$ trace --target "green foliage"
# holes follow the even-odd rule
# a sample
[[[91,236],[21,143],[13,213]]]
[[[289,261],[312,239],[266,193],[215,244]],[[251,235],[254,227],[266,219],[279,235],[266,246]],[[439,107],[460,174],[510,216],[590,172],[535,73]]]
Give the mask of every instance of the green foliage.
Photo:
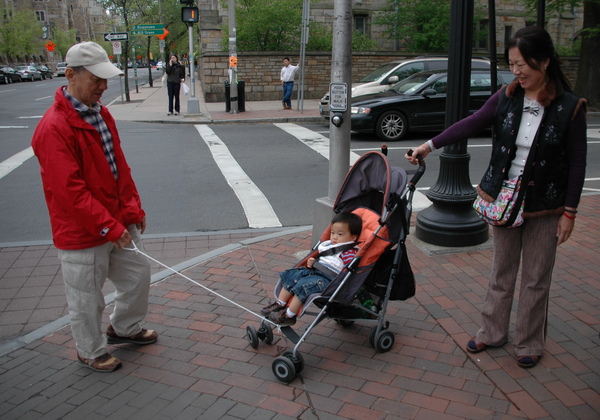
[[[383,32],[391,39],[402,41],[403,45],[407,50],[415,52],[447,52],[449,44],[450,22],[450,0],[420,0],[416,2],[408,0],[388,0],[388,6],[375,16],[375,23],[388,28]],[[474,22],[479,21],[484,17],[481,6],[477,4],[474,11]],[[479,34],[474,34],[475,38]]]
[[[237,0],[236,11],[236,46],[239,51],[282,51],[298,49],[302,23],[302,0]],[[223,39],[223,47],[227,50],[228,40],[228,35]],[[226,6],[226,0],[222,0],[223,5]],[[224,32],[228,33],[228,28],[224,28]]]
[[[333,33],[331,28],[324,25],[320,23],[314,22],[309,23],[309,34],[307,46],[307,51],[329,51],[332,49],[333,41]]]
[[[53,43],[56,45],[55,49],[55,53],[60,53],[63,60],[66,55],[66,53],[71,46],[75,44],[76,40],[75,36],[77,31],[74,29],[66,30],[58,29],[54,29],[52,39]]]
[[[556,46],[556,49],[559,56],[579,56],[580,54],[581,44],[581,40],[577,40],[570,46]]]
[[[1,53],[13,59],[27,55],[34,55],[39,53],[45,43],[42,37],[43,36],[42,23],[37,20],[34,10],[24,10],[16,11],[12,17],[2,8],[1,15],[6,17],[0,26],[0,53]]]
[[[359,32],[354,32],[352,39],[352,51],[370,51],[376,49],[376,42],[365,35]]]

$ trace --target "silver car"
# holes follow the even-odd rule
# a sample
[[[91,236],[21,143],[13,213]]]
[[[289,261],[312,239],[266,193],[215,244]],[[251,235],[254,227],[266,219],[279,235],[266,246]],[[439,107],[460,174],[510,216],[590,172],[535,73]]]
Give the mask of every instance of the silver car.
[[[42,80],[42,74],[36,67],[32,66],[19,66],[15,67],[15,69],[21,76],[22,80],[33,81],[37,79],[38,80]]]
[[[57,77],[61,76],[65,76],[65,71],[67,67],[67,63],[65,62],[58,62],[56,68],[56,75]]]

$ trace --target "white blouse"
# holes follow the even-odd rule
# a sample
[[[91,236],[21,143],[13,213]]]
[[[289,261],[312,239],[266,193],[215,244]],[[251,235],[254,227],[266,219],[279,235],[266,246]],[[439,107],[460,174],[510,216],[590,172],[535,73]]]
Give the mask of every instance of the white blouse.
[[[532,144],[541,122],[544,111],[544,107],[540,105],[537,101],[525,97],[524,104],[524,109],[519,128],[516,143],[516,155],[512,162],[509,172],[509,179],[513,179],[523,174],[526,162],[530,152]],[[534,112],[529,111],[531,108]]]

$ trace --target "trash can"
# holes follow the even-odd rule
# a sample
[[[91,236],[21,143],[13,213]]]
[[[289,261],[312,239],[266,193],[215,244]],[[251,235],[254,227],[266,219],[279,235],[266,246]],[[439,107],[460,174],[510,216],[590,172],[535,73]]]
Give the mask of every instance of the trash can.
[[[245,81],[241,80],[237,82],[238,92],[238,112],[245,112]],[[224,82],[225,88],[225,111],[230,113],[231,109],[231,93],[230,84],[229,80]]]

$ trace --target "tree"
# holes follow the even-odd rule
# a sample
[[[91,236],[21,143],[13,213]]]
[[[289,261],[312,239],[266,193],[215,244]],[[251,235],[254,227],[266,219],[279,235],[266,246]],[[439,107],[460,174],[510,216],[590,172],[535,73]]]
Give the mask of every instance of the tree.
[[[584,2],[584,17],[580,55],[575,91],[587,99],[591,109],[600,110],[600,69],[597,63],[597,59],[600,55],[600,0],[589,0]]]
[[[281,51],[294,50],[298,48],[302,23],[303,0],[237,0],[236,9],[236,45],[239,51]],[[228,37],[224,37],[224,50],[228,45]],[[223,7],[228,7],[227,0],[222,0]],[[228,33],[228,28],[224,31]]]
[[[450,2],[446,0],[424,0],[416,1],[388,0],[388,6],[375,17],[375,22],[388,28],[383,32],[391,39],[402,41],[408,50],[424,52],[439,52],[448,51],[450,26]]]
[[[52,40],[55,45],[55,54],[59,52],[63,60],[65,59],[66,53],[71,46],[75,44],[76,40],[76,30],[74,29],[67,30],[59,29],[54,29]]]
[[[579,54],[579,63],[575,91],[580,95],[588,100],[591,109],[600,109],[600,70],[597,64],[597,57],[600,56],[600,0],[546,0],[546,14],[550,15],[570,10],[583,5],[583,27],[581,31],[581,44]],[[537,4],[537,0],[520,0],[531,10],[535,10]]]
[[[38,54],[44,43],[42,24],[36,18],[35,12],[31,10],[20,10],[13,13],[5,9],[2,9],[2,14],[5,18],[0,28],[0,53],[4,54],[10,60],[15,60],[19,57]]]

